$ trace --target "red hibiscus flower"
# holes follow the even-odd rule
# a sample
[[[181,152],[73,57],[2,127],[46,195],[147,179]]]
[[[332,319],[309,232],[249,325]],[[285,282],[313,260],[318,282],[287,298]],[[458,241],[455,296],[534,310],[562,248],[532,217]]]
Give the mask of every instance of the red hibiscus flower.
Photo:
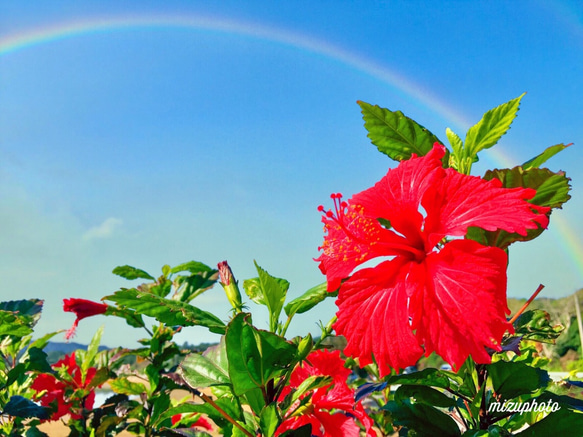
[[[81,410],[84,408],[89,410],[93,408],[95,398],[95,394],[93,390],[88,388],[95,375],[97,370],[90,367],[85,375],[77,364],[74,351],[70,356],[65,356],[63,359],[52,365],[53,370],[64,367],[70,378],[58,379],[53,374],[39,374],[35,379],[31,387],[39,393],[46,391],[39,399],[42,406],[56,408],[49,420],[56,420],[69,413],[73,420],[82,419]],[[75,392],[80,389],[82,392]]]
[[[296,429],[307,424],[312,424],[312,436],[325,437],[359,437],[361,429],[354,419],[359,421],[365,427],[368,437],[373,437],[377,435],[372,428],[373,421],[366,413],[360,402],[355,403],[354,391],[347,386],[346,379],[350,373],[349,369],[344,368],[339,351],[330,352],[325,350],[318,350],[309,355],[308,362],[295,368],[290,377],[290,384],[282,394],[282,398],[290,392],[292,388],[297,388],[308,376],[331,376],[334,381],[324,387],[318,388],[311,392],[312,396],[307,405],[302,406],[301,410],[296,410],[292,407],[290,416],[285,418],[276,431],[275,436],[280,435],[289,430]]]
[[[547,226],[549,208],[535,206],[527,202],[536,192],[531,189],[505,189],[498,180],[488,181],[443,168],[441,160],[445,152],[444,146],[436,144],[427,155],[402,162],[372,187],[343,202],[339,194],[332,195],[336,212],[326,211],[323,218],[326,234],[319,259],[320,269],[327,277],[329,292],[339,288],[336,332],[347,338],[346,354],[359,358],[361,366],[377,361],[381,375],[413,365],[425,351],[426,356],[435,351],[456,369],[471,355],[477,363],[488,363],[492,359],[485,348],[500,350],[500,340],[506,330],[513,330],[507,321],[506,282],[507,255],[503,250],[463,238],[471,225],[491,231],[502,230],[525,235],[528,229]],[[377,257],[385,257],[377,266],[359,269],[343,282],[360,264]]]
[[[76,298],[63,299],[63,310],[66,312],[72,312],[76,314],[76,319],[70,329],[66,332],[65,337],[67,341],[74,336],[77,327],[80,320],[88,317],[105,313],[107,311],[108,305],[84,299]]]

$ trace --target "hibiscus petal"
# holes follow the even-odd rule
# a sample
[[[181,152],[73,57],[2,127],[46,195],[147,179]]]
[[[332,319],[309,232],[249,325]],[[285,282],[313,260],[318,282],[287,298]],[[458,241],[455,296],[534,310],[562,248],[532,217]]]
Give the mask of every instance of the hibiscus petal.
[[[495,247],[487,247],[470,240],[456,240],[446,244],[441,251],[430,255],[425,259],[426,275],[426,287],[422,292],[413,296],[410,303],[410,311],[413,316],[413,327],[420,342],[424,344],[426,356],[435,351],[455,369],[459,368],[470,354],[477,363],[488,363],[492,360],[485,348],[500,350],[501,339],[506,330],[512,331],[512,326],[506,321],[506,315],[509,311],[506,302],[506,277],[507,257],[504,251]]]
[[[366,216],[373,218],[383,218],[389,221],[394,229],[407,237],[411,244],[417,245],[421,242],[420,231],[422,224],[423,218],[419,211],[421,200],[425,191],[443,177],[444,173],[441,160],[445,152],[444,146],[436,143],[431,151],[425,156],[402,161],[397,168],[389,170],[387,174],[372,187],[352,197],[348,203],[362,205]]]
[[[325,215],[322,220],[325,225],[326,234],[323,245],[320,249],[324,253],[315,260],[320,262],[319,268],[327,277],[329,291],[337,290],[342,280],[350,275],[356,267],[365,262],[376,257],[394,255],[406,253],[398,249],[391,250],[390,247],[401,247],[408,248],[408,243],[404,238],[382,227],[377,220],[366,217],[362,214],[362,207],[355,205],[337,208],[337,214]]]
[[[336,437],[340,436],[345,437],[360,437],[360,427],[355,422],[353,418],[341,413],[330,414],[330,413],[323,411],[316,411],[314,414],[321,424],[324,430],[323,434],[313,433],[311,434],[326,437]]]
[[[335,382],[345,383],[351,371],[344,366],[344,362],[340,356],[340,351],[329,351],[324,349],[312,352],[308,357],[307,362],[303,363],[301,367],[294,370],[292,377],[299,376],[299,384],[295,385],[290,379],[290,385],[297,387],[309,376],[331,376]]]
[[[336,304],[339,309],[337,313],[338,320],[333,326],[338,334],[345,336],[348,341],[344,353],[360,359],[360,365],[364,366],[373,362],[373,355],[377,362],[381,376],[388,374],[393,369],[399,369],[415,364],[423,352],[411,330],[407,308],[409,295],[417,291],[409,288],[417,285],[406,280],[410,265],[415,265],[399,257],[393,260],[384,262],[373,268],[364,269],[357,272],[341,286]]]
[[[516,188],[512,189],[502,188],[499,180],[495,179],[488,181],[478,177],[461,174],[452,169],[447,169],[445,178],[441,179],[433,189],[428,189],[423,199],[422,204],[427,213],[425,228],[426,234],[434,234],[430,242],[435,243],[445,236],[464,236],[471,225],[491,231],[502,229],[506,231],[526,235],[527,229],[536,229],[540,226],[544,227],[548,226],[548,218],[545,214],[551,209],[530,204],[527,200],[533,197],[537,193],[533,189]]]

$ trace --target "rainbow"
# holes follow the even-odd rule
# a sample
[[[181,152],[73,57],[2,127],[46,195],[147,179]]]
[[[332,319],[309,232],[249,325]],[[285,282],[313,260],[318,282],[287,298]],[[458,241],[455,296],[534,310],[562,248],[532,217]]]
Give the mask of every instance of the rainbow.
[[[139,15],[95,18],[64,22],[36,29],[21,31],[15,34],[0,36],[0,57],[28,48],[77,36],[131,29],[148,28],[182,28],[244,36],[278,43],[326,57],[374,78],[390,86],[400,95],[449,121],[463,133],[472,123],[429,91],[407,79],[396,72],[370,59],[323,40],[317,39],[311,36],[261,24],[204,15],[183,14]],[[570,254],[580,276],[583,280],[583,244],[575,231],[561,215],[555,214],[552,219],[554,228],[560,235],[559,242],[562,248]],[[488,149],[487,154],[496,164],[505,167],[511,167],[517,163],[507,152],[503,153],[496,149]]]

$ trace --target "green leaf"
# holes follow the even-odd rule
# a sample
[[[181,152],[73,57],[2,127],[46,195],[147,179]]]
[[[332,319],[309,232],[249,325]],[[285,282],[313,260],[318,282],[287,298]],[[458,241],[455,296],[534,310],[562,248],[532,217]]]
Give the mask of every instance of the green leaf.
[[[327,283],[325,282],[307,290],[303,295],[291,301],[285,306],[284,311],[288,317],[306,312],[328,297],[336,297],[338,292],[327,292]]]
[[[14,367],[10,370],[6,376],[6,380],[4,384],[0,385],[0,391],[4,390],[5,388],[10,386],[20,379],[21,383],[27,369],[25,363],[19,363]]]
[[[277,406],[274,402],[273,404],[266,405],[261,412],[260,417],[260,427],[263,436],[268,437],[273,437],[278,426],[280,422],[278,415]]]
[[[40,319],[44,301],[40,299],[27,299],[25,300],[5,301],[0,303],[0,310],[5,311],[12,312],[31,328],[33,328]]]
[[[176,266],[171,269],[171,273],[175,273],[187,271],[192,274],[208,273],[211,272],[216,271],[207,265],[203,263],[195,261],[188,261],[190,262],[183,263]]]
[[[29,347],[26,353],[26,371],[36,371],[46,373],[51,373],[52,369],[50,365],[47,360],[47,354],[42,350],[35,347]]]
[[[142,284],[137,287],[139,291],[150,293],[160,297],[165,297],[171,292],[173,284],[171,280],[163,276],[155,282]]]
[[[51,338],[63,331],[58,331],[56,332],[49,333],[33,341],[28,347],[30,351],[33,348],[44,349],[48,343]]]
[[[118,377],[109,381],[109,385],[112,390],[116,393],[128,395],[139,395],[146,392],[146,388],[144,384],[130,381],[127,377]]]
[[[290,284],[287,280],[271,276],[268,272],[264,270],[255,262],[254,263],[259,275],[257,278],[249,279],[244,281],[244,289],[247,295],[255,302],[262,305],[266,305],[269,311],[270,317],[270,329],[273,333],[276,330],[283,305]]]
[[[521,167],[515,167],[511,169],[495,170],[486,172],[484,179],[491,180],[495,178],[501,181],[504,188],[515,188],[519,187],[536,189],[536,195],[528,201],[535,205],[553,208],[559,208],[570,199],[569,190],[570,190],[569,179],[561,172],[555,173],[547,169],[532,168],[525,170]],[[480,228],[470,227],[466,237],[485,245],[499,247],[504,249],[514,242],[519,241],[529,241],[540,235],[545,230],[541,228],[528,230],[526,236],[501,230],[495,231],[486,231]]]
[[[311,375],[304,380],[297,388],[292,395],[292,404],[297,400],[304,394],[308,392],[331,384],[333,381],[331,376]]]
[[[190,413],[200,413],[208,415],[210,419],[214,421],[221,429],[229,424],[226,420],[214,407],[207,403],[198,404],[184,403],[170,408],[162,414],[160,416],[157,421],[157,425],[177,414]],[[225,412],[232,418],[236,420],[242,420],[243,418],[242,413],[238,407],[237,401],[233,398],[223,397],[213,401]]]
[[[160,393],[156,396],[152,396],[150,393],[149,401],[152,406],[152,411],[150,416],[150,420],[155,423],[163,413],[164,414],[167,411],[171,404],[170,396],[166,393]]]
[[[453,168],[462,173],[469,174],[469,170],[473,161],[471,158],[466,158],[464,154],[463,143],[459,136],[455,133],[449,128],[446,128],[446,135],[452,147],[452,152],[449,157],[449,166]]]
[[[490,425],[487,430],[480,430],[470,429],[465,432],[461,437],[508,437],[512,435],[511,433],[504,428],[498,425]]]
[[[515,331],[515,335],[522,336],[523,339],[549,343],[554,343],[565,328],[561,325],[551,325],[550,316],[546,311],[537,309],[523,312],[514,323]]]
[[[515,167],[511,169],[495,170],[488,170],[483,178],[487,180],[491,180],[495,178],[501,181],[504,188],[514,188],[519,187],[536,189],[536,195],[528,202],[540,206],[545,206],[553,208],[559,208],[570,199],[569,191],[570,187],[569,183],[570,179],[566,177],[563,172],[553,172],[548,169],[531,168],[526,170],[521,167]]]
[[[150,397],[155,392],[158,387],[160,380],[160,370],[153,364],[149,364],[145,369],[145,373],[148,378],[149,387],[148,394]]]
[[[487,366],[489,378],[491,379],[493,388],[496,395],[505,400],[512,399],[522,394],[528,394],[546,386],[550,383],[550,378],[547,371],[537,368],[532,367],[520,362],[513,362],[499,361]]]
[[[122,277],[129,280],[134,280],[139,278],[146,279],[155,280],[155,278],[143,270],[127,265],[119,266],[113,269],[112,273]]]
[[[218,270],[209,269],[208,271],[203,271],[187,276],[180,276],[175,280],[179,286],[176,292],[172,297],[173,300],[177,300],[183,302],[189,302],[196,297],[212,287],[217,282],[218,276]]]
[[[463,143],[460,137],[448,127],[447,129],[446,127],[446,135],[451,146],[455,156],[460,156],[462,153],[463,147]]]
[[[409,159],[413,153],[419,156],[427,154],[432,148],[435,142],[442,143],[438,138],[425,128],[406,116],[401,111],[393,111],[377,106],[373,106],[360,100],[359,102],[365,123],[364,125],[368,132],[368,136],[372,142],[378,149],[382,153],[397,161]]]
[[[583,414],[565,408],[561,408],[560,410],[553,412],[539,422],[537,422],[526,429],[514,435],[517,437],[536,437],[559,436],[571,436],[580,435],[581,429],[583,429]]]
[[[219,385],[225,385],[230,384],[229,376],[221,367],[203,355],[196,353],[191,353],[181,363],[178,371],[190,387],[195,388],[204,388]]]
[[[477,155],[481,150],[489,148],[495,145],[503,135],[507,132],[516,116],[522,97],[527,93],[523,93],[522,95],[508,102],[486,112],[480,121],[469,129],[464,142],[465,152],[465,156],[471,158]]]
[[[230,375],[235,395],[241,395],[256,388],[264,388],[268,381],[282,375],[295,365],[295,358],[296,350],[294,346],[283,338],[267,331],[259,330],[250,324],[250,314],[240,313],[233,318],[227,329],[226,342]]]
[[[89,368],[95,366],[95,358],[99,351],[99,347],[104,329],[104,325],[102,325],[96,332],[92,338],[88,346],[83,358],[81,365],[81,369],[83,370],[83,375],[87,372]]]
[[[423,403],[428,405],[432,405],[436,407],[447,408],[456,406],[456,400],[433,388],[425,385],[401,385],[394,394],[394,398],[397,402],[412,398],[418,403]]]
[[[26,319],[24,320],[16,314],[10,311],[6,311],[0,310],[0,336],[7,335],[22,337],[32,333],[33,331]]]
[[[50,409],[36,404],[31,400],[18,395],[13,395],[4,407],[3,414],[24,418],[30,418],[32,417],[47,420],[50,415]]]
[[[423,385],[444,388],[450,388],[450,380],[446,374],[438,369],[430,368],[423,369],[424,370],[407,374],[395,375],[389,377],[386,381],[388,385],[400,384],[413,385]]]
[[[49,437],[47,434],[41,431],[37,428],[35,424],[31,424],[24,435],[24,437]]]
[[[171,267],[168,265],[164,265],[161,270],[164,277],[167,278],[171,273]]]
[[[224,334],[226,328],[223,322],[218,318],[212,314],[197,308],[187,303],[177,301],[160,297],[146,292],[142,292],[136,289],[123,289],[110,296],[106,296],[105,299],[115,302],[123,308],[129,308],[135,310],[137,314],[142,314],[155,318],[161,322],[171,326],[202,326],[207,327],[210,331],[215,333]]]
[[[105,314],[105,315],[110,316],[114,316],[119,317],[125,319],[127,324],[130,326],[140,328],[146,326],[141,315],[136,313],[136,311],[129,308],[121,308],[110,306],[109,305]]]
[[[551,146],[546,149],[540,154],[533,158],[525,162],[522,166],[525,170],[532,168],[538,168],[549,159],[553,156],[571,145],[572,144],[565,145],[562,143],[552,146]]]
[[[436,436],[445,437],[459,437],[461,433],[456,423],[452,418],[433,407],[423,404],[416,404],[407,400],[403,402],[390,401],[383,409],[390,410],[393,420],[393,424],[405,427],[414,433],[403,435],[414,435],[417,437],[432,437]]]

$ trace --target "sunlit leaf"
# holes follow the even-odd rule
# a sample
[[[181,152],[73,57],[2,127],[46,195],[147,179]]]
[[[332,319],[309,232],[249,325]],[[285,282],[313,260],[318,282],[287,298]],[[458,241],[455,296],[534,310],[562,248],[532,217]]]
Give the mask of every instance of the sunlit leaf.
[[[136,289],[122,289],[114,294],[103,298],[117,303],[120,307],[134,309],[136,313],[141,314],[155,318],[161,322],[171,326],[203,326],[208,328],[212,332],[223,334],[225,331],[225,325],[221,320],[212,314],[197,308],[187,303],[177,301],[160,297],[146,292],[142,292]]]
[[[280,422],[279,418],[276,404],[272,403],[264,407],[260,414],[259,421],[261,431],[263,436],[267,437],[271,437],[274,435],[277,428]]]
[[[557,411],[553,412],[540,421],[537,422],[530,426],[526,429],[513,435],[517,437],[530,437],[553,436],[567,436],[576,435],[583,427],[583,414],[564,408],[562,408]]]
[[[196,297],[212,287],[217,282],[218,276],[218,270],[211,269],[193,273],[189,276],[180,276],[175,280],[179,287],[176,292],[172,297],[173,300],[177,300],[183,302],[189,302]]]
[[[122,277],[129,280],[132,280],[140,278],[145,279],[155,280],[155,278],[143,270],[127,265],[119,266],[113,269],[112,273]]]
[[[254,302],[267,306],[270,316],[270,330],[275,331],[287,292],[290,284],[287,280],[271,276],[268,272],[263,269],[255,262],[259,277],[245,280],[243,285],[246,293]]]
[[[12,312],[24,323],[26,323],[32,329],[40,319],[44,301],[40,299],[25,299],[23,300],[5,301],[0,303],[0,310]]]
[[[525,93],[520,96],[512,100],[486,112],[478,123],[470,128],[467,133],[464,143],[465,155],[470,158],[476,156],[481,150],[489,148],[496,144],[503,135],[507,132],[515,117],[519,108],[520,102]]]
[[[562,143],[552,146],[551,146],[546,149],[540,154],[530,160],[526,161],[521,167],[526,170],[532,168],[538,168],[549,159],[553,156],[571,145],[572,144],[565,145]]]
[[[240,395],[256,388],[264,387],[270,379],[280,376],[295,364],[295,358],[296,350],[294,346],[283,338],[267,331],[257,329],[249,323],[250,314],[241,313],[234,317],[227,329],[226,342],[229,367],[229,371],[235,394]]]
[[[407,117],[401,111],[393,111],[383,108],[359,101],[365,124],[370,140],[380,151],[396,161],[402,161],[410,158],[413,153],[419,156],[423,156],[431,150],[435,142],[443,143],[428,130],[413,120]],[[447,163],[447,155],[445,158]]]
[[[27,335],[32,333],[33,331],[26,319],[24,320],[16,314],[10,311],[4,311],[0,310],[0,336],[6,335],[10,335],[20,337]]]
[[[555,173],[547,169],[532,168],[525,170],[521,167],[515,167],[511,169],[495,170],[486,172],[483,179],[490,180],[494,178],[501,180],[503,188],[515,188],[519,187],[536,189],[536,195],[529,202],[536,205],[554,208],[559,208],[570,199],[569,190],[570,190],[569,179],[561,172]],[[541,228],[528,230],[526,236],[501,230],[497,231],[486,231],[480,228],[469,227],[467,237],[485,245],[499,247],[504,249],[514,242],[519,241],[529,241],[540,235],[545,230]]]
[[[506,400],[514,398],[522,394],[532,393],[540,388],[547,386],[550,381],[549,373],[542,369],[532,367],[520,362],[514,362],[498,361],[487,366],[488,374],[491,379],[493,388],[496,395]]]
[[[291,316],[295,314],[300,314],[308,311],[328,297],[336,297],[338,292],[327,292],[327,283],[325,282],[311,288],[298,298],[294,299],[287,304],[284,309],[286,315]]]
[[[564,329],[563,325],[551,324],[550,315],[546,311],[537,309],[535,310],[527,311],[520,315],[514,323],[515,333],[517,335],[521,335],[523,339],[552,343],[557,339]]]
[[[112,390],[116,393],[128,395],[139,395],[146,392],[146,387],[142,383],[130,381],[127,377],[120,377],[119,378],[111,379],[108,384]]]
[[[224,385],[230,383],[229,377],[227,373],[215,363],[212,362],[209,358],[197,353],[190,353],[182,362],[179,368],[179,372],[187,383],[194,388],[204,388],[216,385]]]

